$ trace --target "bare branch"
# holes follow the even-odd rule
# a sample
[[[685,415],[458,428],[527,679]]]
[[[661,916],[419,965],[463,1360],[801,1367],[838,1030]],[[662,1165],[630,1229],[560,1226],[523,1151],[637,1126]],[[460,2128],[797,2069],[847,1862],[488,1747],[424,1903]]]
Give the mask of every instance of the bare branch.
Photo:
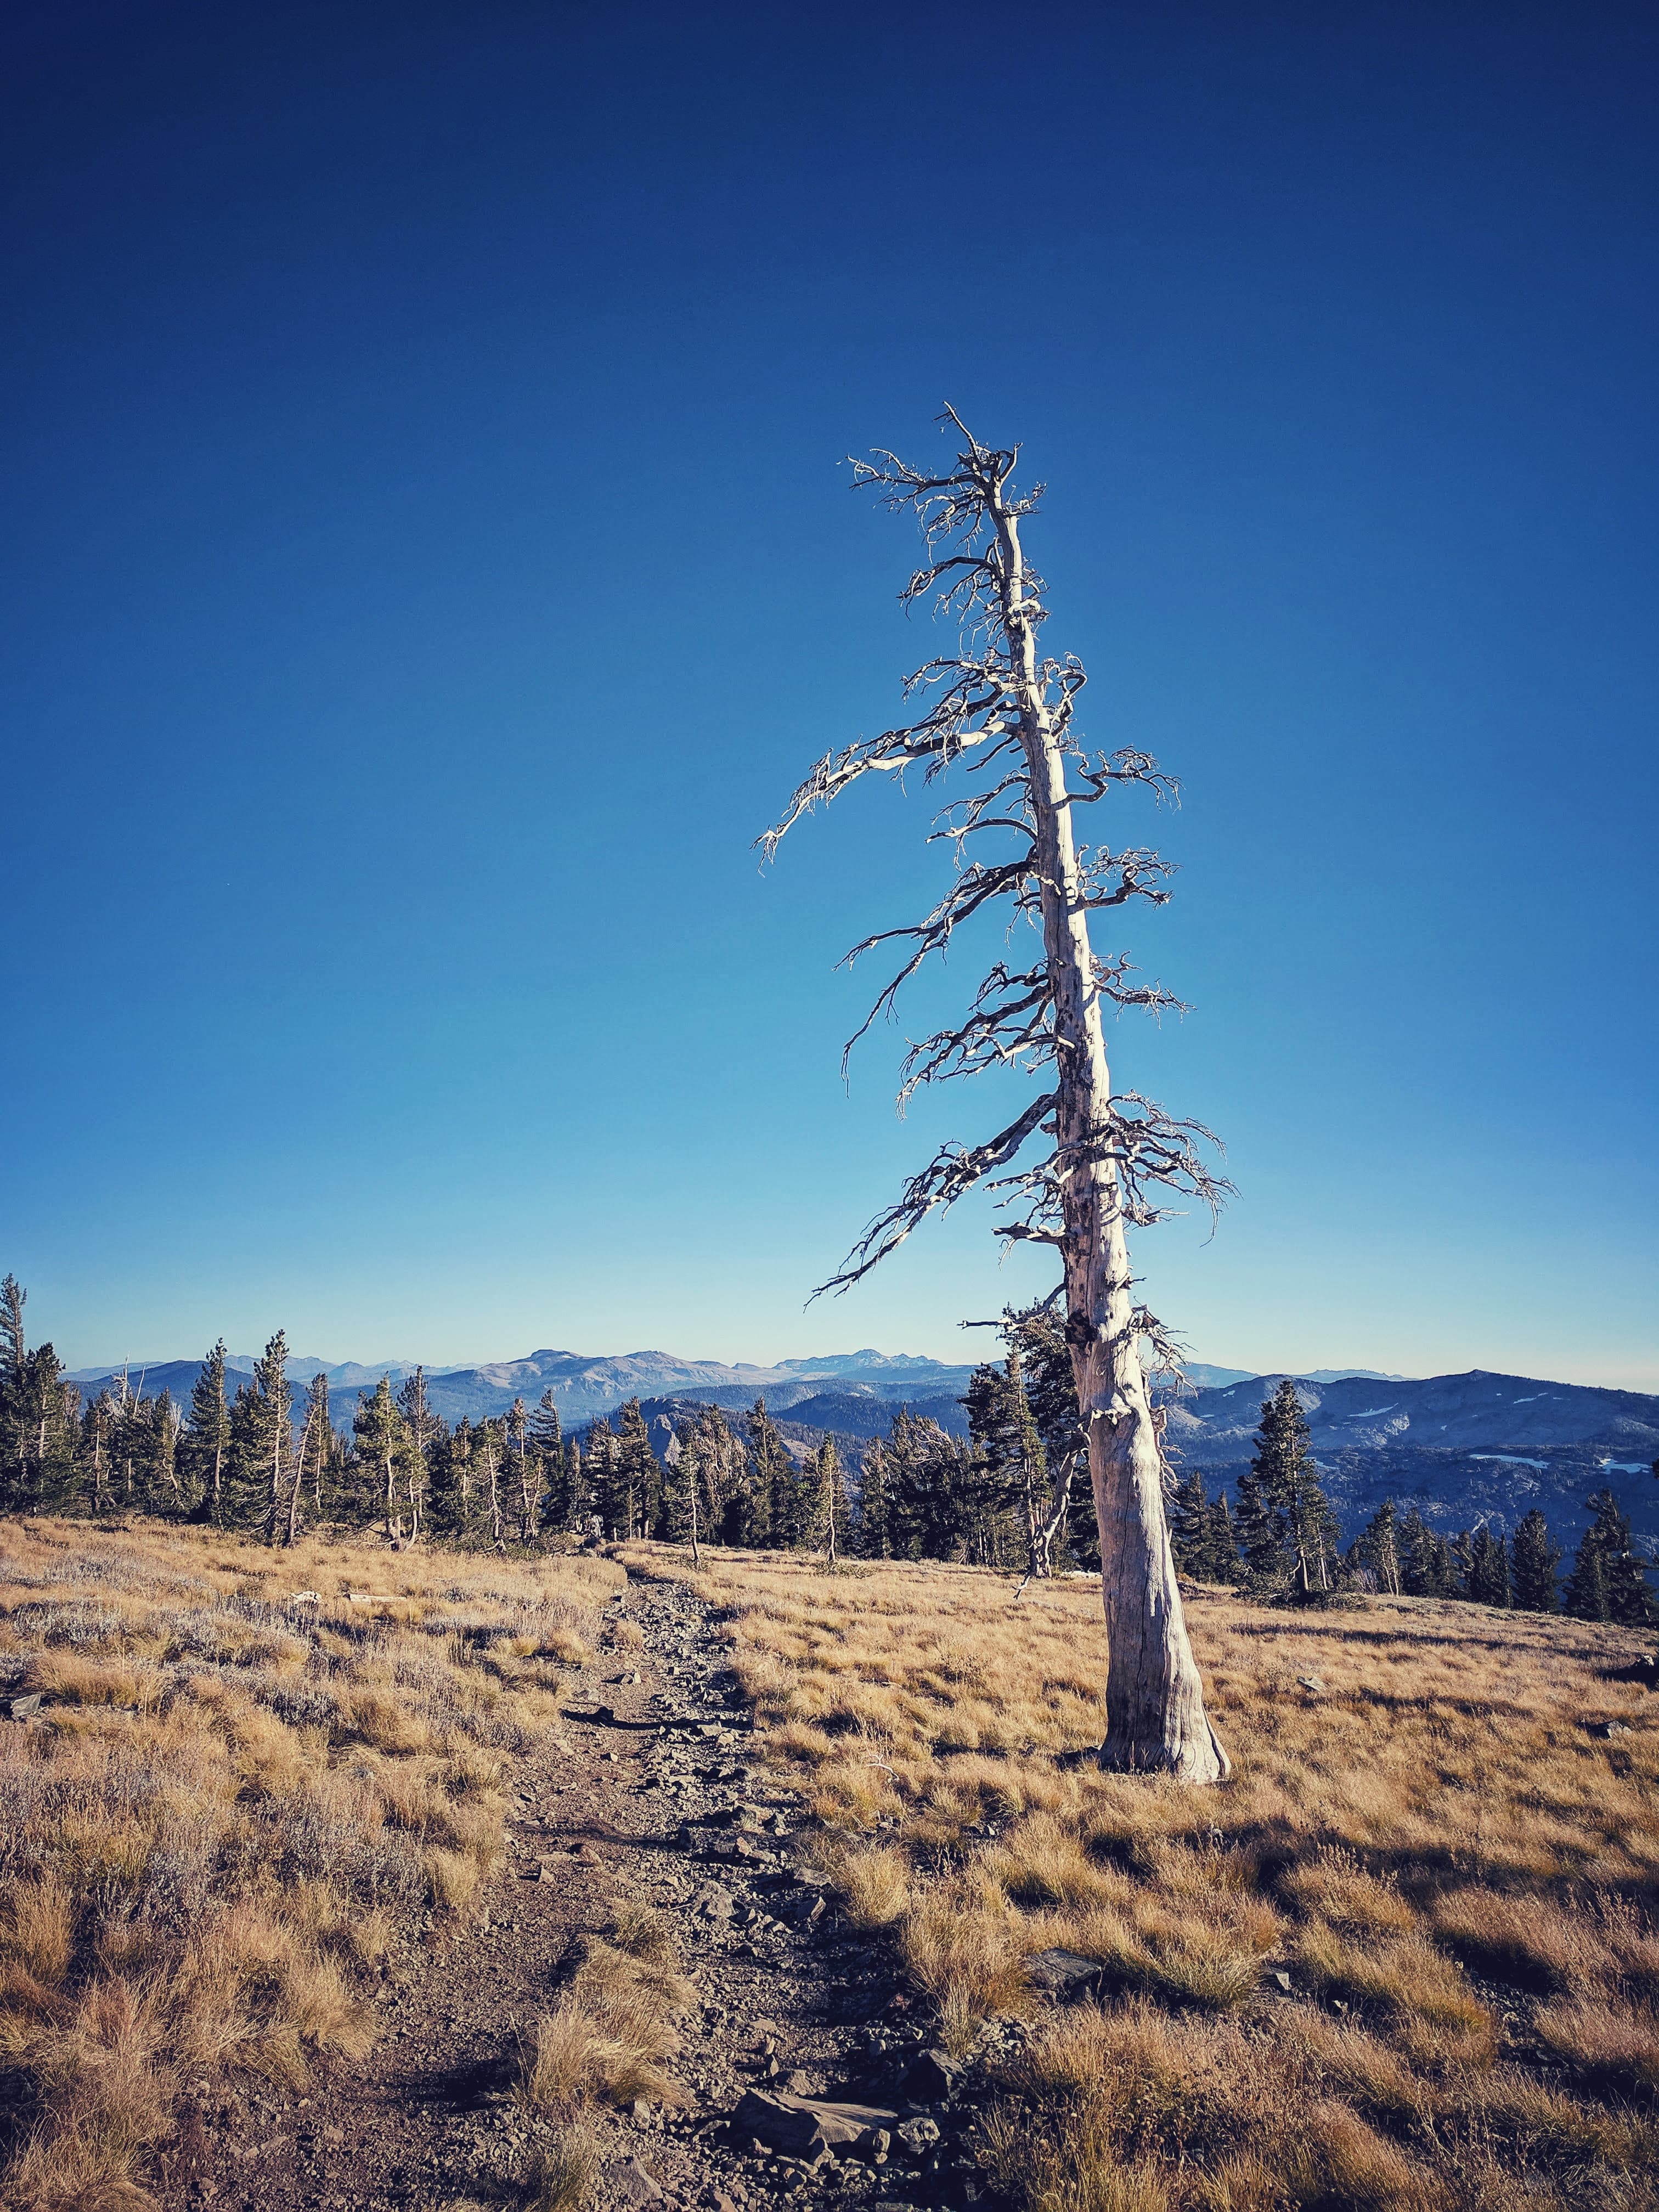
[[[1056,1103],[1052,1092],[1035,1100],[1015,1121],[981,1146],[966,1149],[953,1142],[941,1148],[931,1163],[908,1182],[898,1200],[871,1224],[852,1251],[847,1267],[812,1291],[812,1300],[830,1291],[839,1294],[858,1281],[892,1252],[932,1211],[949,1208],[988,1176],[1009,1163]]]

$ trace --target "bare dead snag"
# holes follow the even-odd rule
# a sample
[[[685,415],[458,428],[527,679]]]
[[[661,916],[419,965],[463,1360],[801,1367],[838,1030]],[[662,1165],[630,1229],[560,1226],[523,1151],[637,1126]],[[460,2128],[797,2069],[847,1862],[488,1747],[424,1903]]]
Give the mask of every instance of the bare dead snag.
[[[919,518],[926,556],[900,597],[957,618],[957,653],[927,661],[904,684],[917,719],[821,759],[760,842],[769,858],[793,823],[867,774],[919,769],[930,783],[959,763],[975,784],[939,814],[931,836],[951,844],[957,867],[951,886],[920,924],[876,933],[848,954],[849,963],[884,944],[902,944],[904,957],[852,1043],[892,1006],[900,988],[969,920],[998,905],[1041,933],[1042,957],[1024,967],[996,961],[977,988],[963,1021],[910,1046],[902,1072],[901,1105],[920,1085],[1000,1066],[1046,1073],[1048,1087],[994,1136],[975,1146],[949,1142],[872,1223],[825,1290],[844,1291],[896,1249],[927,1215],[983,1184],[1016,1216],[996,1233],[1054,1246],[1062,1267],[1066,1326],[1100,1534],[1109,1661],[1103,1764],[1206,1784],[1225,1778],[1230,1766],[1208,1720],[1183,1619],[1164,1510],[1162,1447],[1139,1341],[1152,1318],[1134,1305],[1126,1230],[1162,1218],[1158,1190],[1194,1194],[1214,1210],[1230,1188],[1202,1157],[1211,1133],[1131,1092],[1112,1093],[1100,1004],[1162,1009],[1181,1004],[1159,985],[1132,985],[1127,955],[1096,956],[1088,916],[1139,899],[1164,903],[1170,867],[1153,852],[1078,844],[1073,813],[1132,785],[1171,799],[1176,787],[1146,754],[1087,752],[1073,722],[1085,674],[1078,660],[1039,655],[1045,585],[1025,562],[1019,530],[1042,495],[1012,490],[1018,451],[984,447],[948,408],[943,419],[963,441],[949,472],[930,475],[883,451],[852,468],[888,508]],[[1051,1141],[1042,1158],[1018,1164],[1038,1132]]]

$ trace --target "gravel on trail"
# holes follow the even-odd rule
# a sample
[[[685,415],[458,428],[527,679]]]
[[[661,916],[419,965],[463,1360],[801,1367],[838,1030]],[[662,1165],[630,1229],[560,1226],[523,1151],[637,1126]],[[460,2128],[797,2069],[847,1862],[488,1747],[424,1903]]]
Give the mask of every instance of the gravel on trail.
[[[547,1743],[523,1759],[511,1784],[516,1802],[500,1868],[461,1919],[436,1922],[392,1960],[376,1998],[380,2033],[364,2060],[319,2064],[304,2092],[196,2083],[186,2094],[181,2132],[161,2161],[165,2212],[246,2207],[248,2212],[491,2212],[533,2202],[529,2181],[552,2129],[514,2095],[521,2041],[553,2003],[583,1934],[604,1934],[620,1899],[652,1903],[678,1929],[696,2000],[679,2026],[684,2111],[641,2106],[602,2117],[595,2212],[647,2205],[738,2212],[788,2200],[897,2212],[910,2205],[975,2206],[981,2179],[929,2064],[919,2014],[897,1987],[887,1947],[842,1924],[812,1864],[815,1832],[793,1793],[773,1782],[754,1758],[750,1722],[717,1622],[685,1587],[636,1576],[605,1613],[605,1650],[568,1680],[564,1746]],[[894,2128],[793,2157],[732,2125],[744,2091],[891,2108]],[[623,1614],[645,1636],[643,1649],[611,1639]],[[937,2125],[910,2126],[925,2108]]]

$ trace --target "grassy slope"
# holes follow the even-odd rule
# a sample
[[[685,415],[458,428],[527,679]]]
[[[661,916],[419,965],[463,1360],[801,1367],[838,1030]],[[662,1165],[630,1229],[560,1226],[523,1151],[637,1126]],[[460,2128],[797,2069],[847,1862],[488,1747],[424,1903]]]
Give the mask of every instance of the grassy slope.
[[[1378,1599],[1321,1616],[1264,1612],[1217,1591],[1195,1597],[1188,1617],[1236,1777],[1225,1790],[1197,1793],[1064,1762],[1100,1738],[1104,1644],[1095,1588],[1077,1581],[1027,1591],[989,1573],[922,1565],[822,1574],[797,1561],[709,1553],[697,1589],[730,1612],[738,1668],[757,1707],[769,1754],[827,1823],[847,1908],[866,1925],[887,1927],[960,2048],[991,2010],[1033,2014],[1031,2043],[981,2148],[988,2166],[1033,2212],[1188,2208],[1654,2204],[1659,1943],[1650,1922],[1659,1886],[1659,1724],[1648,1693],[1608,1678],[1638,1646],[1620,1632],[1426,1601]],[[1023,1961],[1055,1945],[1087,1954],[1107,1970],[1100,2004],[1041,2013]]]
[[[4,2149],[3,2201],[31,2212],[144,2206],[146,2160],[171,2131],[173,2099],[185,2081],[234,2069],[298,2082],[319,2051],[362,2052],[372,2037],[364,1988],[385,1951],[423,1916],[463,1906],[500,1848],[506,1803],[501,1785],[511,1754],[556,1723],[553,1685],[622,1577],[604,1562],[514,1561],[342,1543],[275,1551],[208,1531],[45,1521],[0,1522],[0,1682],[49,1693],[44,1718],[0,1727],[0,2058],[23,2092],[24,2125]]]

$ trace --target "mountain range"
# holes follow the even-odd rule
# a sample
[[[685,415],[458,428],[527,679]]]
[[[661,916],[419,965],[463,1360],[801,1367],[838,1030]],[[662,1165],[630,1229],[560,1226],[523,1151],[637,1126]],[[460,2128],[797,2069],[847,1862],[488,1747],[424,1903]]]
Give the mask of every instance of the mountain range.
[[[506,1412],[519,1396],[532,1406],[549,1390],[567,1428],[612,1412],[629,1399],[691,1396],[732,1409],[764,1395],[774,1411],[784,1410],[830,1388],[844,1395],[909,1403],[957,1395],[967,1388],[974,1363],[948,1364],[920,1355],[888,1354],[867,1348],[857,1352],[782,1360],[770,1366],[686,1358],[653,1350],[599,1357],[545,1348],[517,1359],[426,1371],[432,1405],[446,1419],[477,1419]],[[415,1361],[336,1362],[297,1355],[289,1360],[289,1375],[298,1384],[325,1371],[334,1396],[372,1390],[384,1375],[397,1389],[415,1370]],[[131,1386],[150,1398],[168,1392],[177,1403],[187,1401],[202,1363],[176,1360],[127,1364]],[[1188,1374],[1196,1388],[1222,1387],[1249,1379],[1249,1370],[1194,1364]],[[103,1388],[118,1389],[121,1370],[105,1368],[71,1370],[71,1376],[88,1399]],[[231,1353],[226,1365],[232,1376],[250,1376],[257,1363],[254,1354]],[[1319,1370],[1309,1379],[1323,1382],[1340,1376],[1374,1376],[1374,1370]]]

